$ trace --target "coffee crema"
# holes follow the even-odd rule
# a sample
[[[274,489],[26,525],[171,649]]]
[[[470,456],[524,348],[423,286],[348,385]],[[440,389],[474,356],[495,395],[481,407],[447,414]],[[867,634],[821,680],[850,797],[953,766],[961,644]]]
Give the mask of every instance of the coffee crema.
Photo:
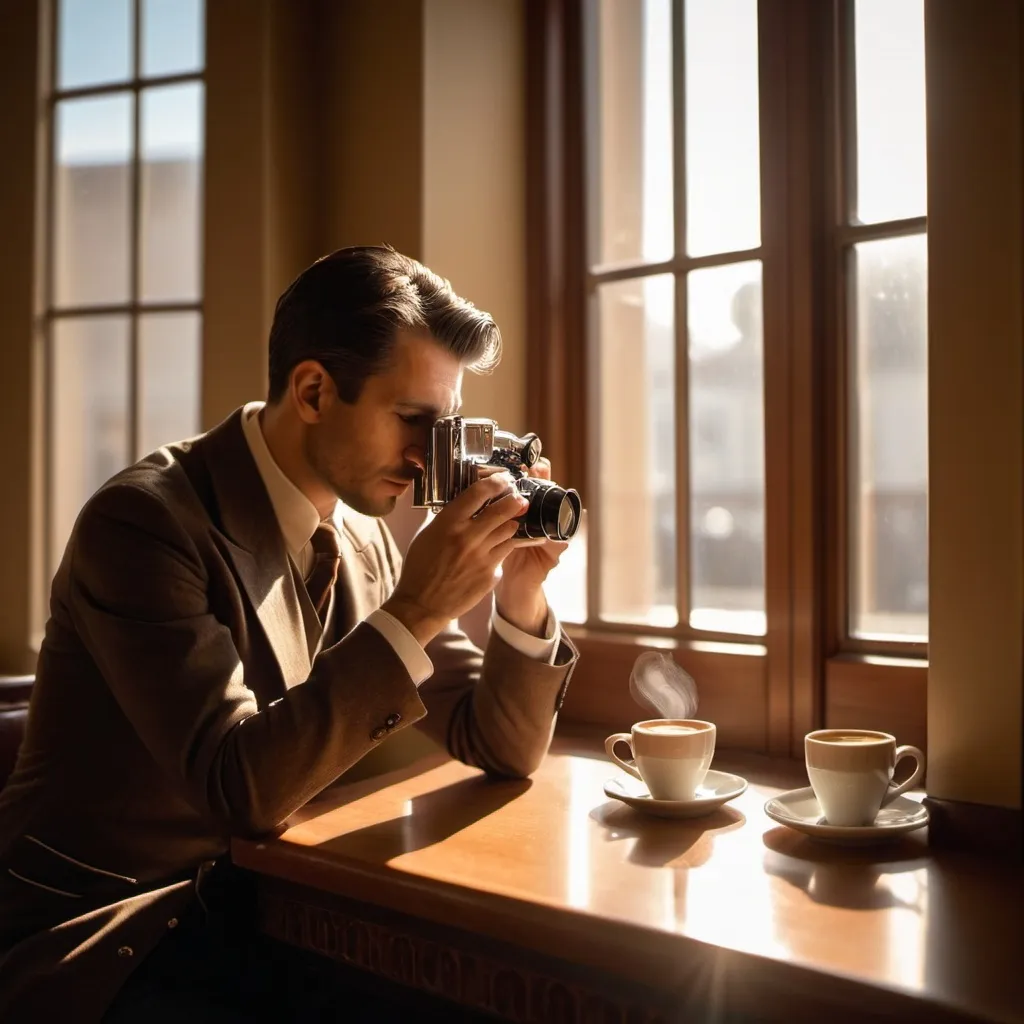
[[[840,745],[853,744],[874,744],[887,742],[886,737],[870,735],[850,734],[834,734],[814,737],[817,742],[827,743]]]
[[[693,727],[668,723],[653,723],[643,726],[646,731],[670,735],[678,735],[691,734],[702,730]]]

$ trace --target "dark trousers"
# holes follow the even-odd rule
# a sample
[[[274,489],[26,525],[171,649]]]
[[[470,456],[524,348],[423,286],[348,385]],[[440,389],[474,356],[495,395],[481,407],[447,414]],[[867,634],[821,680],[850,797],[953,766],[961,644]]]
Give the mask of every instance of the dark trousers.
[[[289,966],[269,942],[239,929],[227,928],[221,918],[208,916],[198,907],[162,939],[129,978],[104,1017],[104,1024],[162,1024],[173,1021],[189,1024],[254,1021],[273,1014],[284,1020],[297,1019],[289,1006]]]
[[[198,908],[167,934],[130,977],[103,1018],[103,1024],[238,1024],[272,1020],[300,1024],[376,1024],[393,1021],[411,1024],[477,1024],[494,1019],[331,962],[259,935],[238,904],[239,916],[207,913]]]

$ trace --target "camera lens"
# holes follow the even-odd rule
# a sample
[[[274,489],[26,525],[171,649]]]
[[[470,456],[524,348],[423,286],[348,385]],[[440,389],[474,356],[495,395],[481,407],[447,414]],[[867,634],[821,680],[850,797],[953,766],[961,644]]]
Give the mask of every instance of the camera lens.
[[[580,525],[582,505],[578,493],[574,490],[562,488],[550,481],[537,478],[525,478],[517,482],[518,489],[529,499],[529,505],[520,522],[516,537],[543,538],[558,540],[568,540],[574,536]]]
[[[562,497],[558,518],[558,527],[559,535],[563,537],[570,537],[574,535],[578,527],[579,514],[576,507],[579,503],[578,497],[568,492]],[[577,499],[574,506],[573,498]]]

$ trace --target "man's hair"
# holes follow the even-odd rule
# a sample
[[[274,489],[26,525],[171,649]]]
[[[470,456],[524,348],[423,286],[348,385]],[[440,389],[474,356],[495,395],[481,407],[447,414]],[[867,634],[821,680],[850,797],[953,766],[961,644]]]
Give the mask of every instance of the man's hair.
[[[296,278],[278,300],[269,339],[269,402],[278,401],[286,392],[291,371],[304,360],[317,360],[332,377],[342,401],[357,402],[365,380],[387,368],[399,329],[428,334],[466,366],[478,373],[490,372],[501,357],[501,335],[492,317],[455,293],[448,282],[418,262],[386,246],[358,246],[341,249],[319,259]]]

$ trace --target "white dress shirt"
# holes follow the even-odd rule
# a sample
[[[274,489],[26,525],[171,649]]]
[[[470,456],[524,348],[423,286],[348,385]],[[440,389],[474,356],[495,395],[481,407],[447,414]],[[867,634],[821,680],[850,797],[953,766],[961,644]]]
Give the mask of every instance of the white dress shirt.
[[[322,518],[316,508],[280,469],[269,450],[261,427],[259,415],[264,406],[264,402],[250,402],[244,407],[242,416],[244,433],[282,532],[288,552],[303,579],[307,578],[313,564],[312,537]],[[407,669],[414,684],[418,686],[433,673],[433,665],[425,650],[402,623],[383,609],[377,609],[367,617],[366,622],[376,628],[393,647]],[[549,611],[544,637],[532,636],[512,625],[492,608],[492,629],[508,644],[528,657],[553,663],[560,641],[560,626],[554,614]],[[340,501],[332,518],[336,525],[342,522],[346,508]]]

